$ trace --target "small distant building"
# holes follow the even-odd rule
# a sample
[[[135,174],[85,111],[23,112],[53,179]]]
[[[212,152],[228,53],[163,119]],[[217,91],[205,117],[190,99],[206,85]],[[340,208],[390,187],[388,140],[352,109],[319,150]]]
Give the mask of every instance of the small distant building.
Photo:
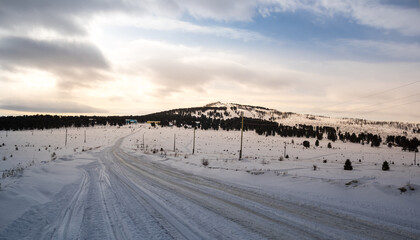
[[[138,123],[136,119],[125,119],[125,123],[127,124],[131,124]]]

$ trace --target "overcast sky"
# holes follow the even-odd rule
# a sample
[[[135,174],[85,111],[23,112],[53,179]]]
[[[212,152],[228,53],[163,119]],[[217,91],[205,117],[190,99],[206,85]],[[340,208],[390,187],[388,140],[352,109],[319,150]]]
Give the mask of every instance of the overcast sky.
[[[38,114],[42,113],[104,115],[124,114],[135,115],[183,107],[194,107],[217,101],[256,105],[287,111],[339,117],[354,117],[375,120],[391,120],[420,122],[420,8],[418,0],[190,0],[0,0],[0,115]]]

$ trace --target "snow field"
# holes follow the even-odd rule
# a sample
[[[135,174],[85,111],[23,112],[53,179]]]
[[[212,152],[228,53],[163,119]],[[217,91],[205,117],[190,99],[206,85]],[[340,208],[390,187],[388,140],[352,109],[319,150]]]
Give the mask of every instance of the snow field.
[[[225,187],[218,197],[225,200],[218,205],[216,200],[206,203],[201,200],[213,197],[206,189],[217,188],[216,181],[233,187],[239,186],[277,199],[279,207],[291,202],[291,210],[301,205],[305,210],[314,206],[325,211],[383,226],[403,228],[420,236],[420,228],[418,203],[420,199],[420,167],[410,165],[413,161],[414,153],[404,152],[399,148],[392,148],[382,145],[378,148],[352,143],[332,142],[333,149],[327,148],[328,140],[320,140],[320,147],[314,147],[315,139],[293,138],[284,138],[277,136],[261,136],[252,131],[244,132],[243,159],[239,162],[240,131],[196,130],[195,155],[192,154],[193,138],[193,129],[152,127],[148,124],[136,124],[119,128],[110,126],[86,128],[88,142],[84,143],[84,128],[68,128],[68,144],[64,147],[65,129],[11,132],[0,132],[0,144],[5,143],[0,149],[0,156],[14,156],[0,161],[0,171],[33,162],[33,165],[17,176],[0,179],[3,189],[0,193],[0,205],[8,207],[0,209],[0,238],[9,234],[17,239],[35,231],[34,237],[87,236],[93,239],[103,239],[105,232],[109,238],[124,239],[133,236],[160,236],[167,239],[166,233],[155,222],[160,219],[171,234],[186,228],[192,236],[209,233],[217,237],[220,230],[225,234],[235,235],[240,238],[246,236],[248,228],[239,227],[229,221],[229,216],[239,216],[232,219],[240,222],[243,212],[227,213],[218,209],[231,198],[224,193],[232,191]],[[184,180],[195,181],[194,175],[215,180],[205,189],[198,188],[193,191],[191,183],[185,183],[188,188],[182,186]],[[194,220],[213,223],[205,229],[199,229],[196,222],[188,222],[188,218],[198,215]],[[346,159],[352,160],[354,171],[342,170]],[[117,159],[113,159],[114,150],[124,158],[131,170]],[[299,218],[305,212],[299,212],[298,216],[290,216],[300,225],[305,226],[306,221]],[[386,172],[380,170],[383,160],[390,162],[391,171]],[[279,162],[280,156],[284,156],[284,141],[289,158]],[[125,136],[120,149],[114,146],[115,141]],[[197,199],[196,203],[205,204],[191,207],[188,199]],[[310,220],[308,227],[317,228],[318,221]],[[306,149],[302,145],[303,140],[308,140],[312,146]],[[133,195],[145,210],[134,204],[129,204],[134,200]],[[323,231],[332,226],[325,218]],[[181,170],[173,180],[173,168]],[[267,216],[271,214],[254,210],[255,214]],[[150,211],[145,215],[131,214],[140,211]],[[169,186],[180,192],[165,192]],[[210,162],[206,168],[202,163],[203,158]],[[397,188],[407,186],[407,191],[403,193]],[[263,232],[266,225],[253,228]],[[97,232],[90,229],[99,226],[103,229]],[[332,233],[346,228],[336,226]],[[307,212],[305,219],[311,219],[312,213]],[[20,229],[23,225],[26,230],[20,236]],[[45,223],[58,218],[58,223]],[[36,230],[45,226],[49,228],[41,231]],[[356,237],[349,232],[347,238]],[[50,156],[55,152],[56,160]],[[408,184],[415,190],[408,190]],[[163,184],[163,189],[155,184]],[[244,207],[242,200],[238,206]],[[180,198],[185,192],[186,198]],[[139,226],[137,222],[145,222]],[[313,170],[315,164],[318,170]],[[143,149],[143,135],[145,144]]]
[[[314,147],[316,139],[294,138],[283,138],[279,136],[261,136],[252,131],[244,132],[243,153],[243,160],[239,161],[240,131],[232,131],[196,130],[196,151],[192,156],[193,129],[171,127],[163,128],[153,128],[145,124],[139,131],[126,138],[123,143],[123,149],[131,154],[143,155],[145,153],[155,160],[187,172],[270,191],[280,197],[290,196],[294,200],[298,199],[307,204],[318,204],[327,208],[333,206],[349,213],[356,213],[368,217],[387,219],[396,223],[405,222],[420,229],[418,201],[420,200],[420,167],[411,165],[414,159],[414,152],[403,152],[400,148],[388,148],[385,144],[375,149],[369,145],[345,143],[339,140],[332,143],[332,149],[326,148],[330,140],[325,139],[321,140],[319,147]],[[346,159],[351,159],[353,167],[353,171],[345,171],[343,167]],[[390,171],[381,171],[382,163],[386,160],[390,165]],[[290,158],[279,161],[280,156],[284,156],[284,142],[286,142],[286,151]],[[301,143],[306,139],[311,143],[311,148],[304,148]],[[404,187],[408,189],[407,184],[415,190],[402,193],[399,188]],[[176,152],[173,151],[174,133],[176,137]],[[210,162],[206,168],[202,163],[203,158]],[[143,134],[145,139],[145,150],[141,147]],[[153,154],[153,149],[158,151]]]
[[[67,128],[67,146],[65,146],[65,137],[66,129],[58,129],[23,131],[0,131],[0,176],[0,201],[2,206],[8,206],[7,210],[3,207],[0,211],[0,229],[1,229],[32,206],[45,203],[47,202],[65,186],[79,180],[81,176],[81,172],[77,168],[81,165],[87,164],[93,158],[87,153],[92,152],[97,152],[108,146],[114,144],[115,140],[132,132],[134,129],[129,126],[120,127],[106,126],[99,126],[87,128]],[[15,174],[3,177],[3,173],[9,173],[13,170]],[[86,129],[86,144],[84,141],[84,135]],[[15,171],[18,169],[24,169],[21,171]]]
[[[0,145],[4,144],[0,149],[0,171],[13,168],[19,165],[27,166],[32,162],[36,164],[48,162],[61,156],[70,155],[77,153],[94,149],[98,149],[113,144],[116,140],[134,130],[128,126],[121,127],[101,126],[96,127],[82,128],[67,128],[67,145],[65,146],[66,128],[39,130],[17,131],[0,131]],[[84,142],[85,130],[86,132],[86,143]]]

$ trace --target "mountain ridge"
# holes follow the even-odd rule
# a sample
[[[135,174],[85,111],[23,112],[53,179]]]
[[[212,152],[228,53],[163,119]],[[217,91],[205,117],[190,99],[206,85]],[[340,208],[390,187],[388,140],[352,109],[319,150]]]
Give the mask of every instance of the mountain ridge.
[[[383,135],[384,134],[392,135],[393,134],[411,136],[417,136],[420,131],[420,123],[412,123],[393,121],[375,121],[353,118],[336,118],[318,115],[308,114],[304,114],[289,112],[281,112],[281,111],[260,106],[256,106],[233,103],[224,103],[217,101],[218,102],[213,102],[200,107],[184,108],[173,109],[148,115],[161,114],[171,114],[184,116],[189,115],[196,117],[204,116],[209,118],[218,119],[240,118],[243,111],[244,117],[254,119],[276,122],[280,124],[291,126],[301,125],[324,126],[333,127],[344,132],[370,132]]]

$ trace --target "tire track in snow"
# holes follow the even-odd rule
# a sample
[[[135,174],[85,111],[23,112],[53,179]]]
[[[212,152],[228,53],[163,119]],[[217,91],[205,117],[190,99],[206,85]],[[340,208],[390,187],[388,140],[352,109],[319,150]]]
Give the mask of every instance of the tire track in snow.
[[[153,177],[153,172],[165,173],[159,175],[159,178],[154,178],[155,181],[167,186],[168,184],[175,185],[174,189],[187,189],[191,191],[195,191],[195,195],[204,195],[210,198],[217,199],[217,197],[208,194],[201,188],[205,187],[208,190],[218,191],[223,197],[219,198],[220,201],[236,206],[245,211],[250,211],[244,205],[243,200],[239,205],[230,199],[226,200],[225,195],[232,195],[245,200],[256,203],[264,208],[273,210],[281,213],[281,215],[289,215],[286,221],[280,224],[290,225],[293,221],[297,225],[303,228],[307,228],[313,238],[319,230],[323,230],[321,236],[335,238],[342,238],[342,235],[353,238],[364,238],[369,237],[374,238],[393,239],[398,238],[415,239],[420,236],[418,231],[388,224],[382,225],[382,222],[375,223],[371,220],[336,211],[322,209],[315,206],[310,206],[277,199],[270,196],[266,196],[262,197],[260,193],[242,189],[199,177],[193,175],[168,168],[158,163],[141,160],[125,153],[118,147],[121,142],[118,142],[114,150],[114,154],[118,154],[120,159],[127,159],[128,161],[123,160],[128,167],[140,169],[143,173],[149,171],[149,175]],[[258,211],[251,211],[254,214],[259,216]],[[264,219],[271,214],[263,215]],[[174,177],[172,178],[163,179],[168,176]],[[179,183],[188,183],[186,185]],[[186,194],[185,190],[182,194]],[[302,232],[302,229],[297,230]]]
[[[83,217],[84,211],[84,204],[86,200],[88,185],[90,180],[87,173],[83,169],[83,175],[82,180],[77,191],[63,212],[57,217],[60,220],[52,226],[48,226],[48,229],[44,230],[47,232],[52,232],[52,238],[63,239],[74,239],[78,237],[77,235],[79,231],[81,221]],[[43,238],[47,238],[45,235]]]
[[[223,217],[248,229],[252,229],[253,231],[266,238],[275,238],[290,239],[295,237],[296,233],[300,233],[298,238],[305,239],[324,238],[325,234],[318,233],[316,238],[316,230],[311,230],[291,224],[283,219],[273,218],[267,211],[266,215],[262,214],[251,207],[243,205],[245,202],[236,203],[223,198],[219,197],[182,185],[176,184],[175,181],[167,182],[161,179],[154,177],[152,173],[145,170],[129,164],[117,155],[115,156],[127,166],[149,178],[154,182],[160,184],[162,188],[167,188],[181,195],[212,212],[213,212]]]
[[[206,238],[201,233],[191,228],[182,221],[179,217],[172,213],[170,209],[164,207],[151,197],[151,193],[147,192],[143,189],[138,187],[133,187],[132,185],[131,179],[126,177],[123,179],[124,174],[122,173],[120,176],[116,175],[119,179],[122,184],[129,190],[133,197],[137,200],[139,204],[143,205],[148,213],[164,228],[165,228],[172,237],[176,239],[182,238],[187,239],[201,239]]]

